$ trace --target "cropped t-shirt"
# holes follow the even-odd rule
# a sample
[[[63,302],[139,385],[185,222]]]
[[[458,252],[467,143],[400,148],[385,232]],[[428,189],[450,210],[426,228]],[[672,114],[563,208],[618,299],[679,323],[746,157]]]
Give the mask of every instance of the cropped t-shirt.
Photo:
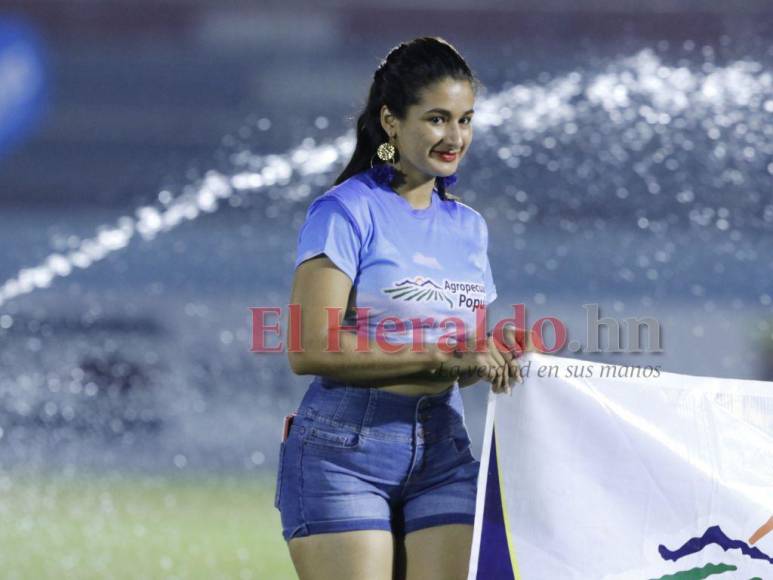
[[[436,189],[432,192],[430,207],[423,209],[414,209],[408,201],[393,190],[376,182],[366,170],[331,188],[312,202],[307,211],[305,222],[299,232],[295,267],[314,256],[325,254],[353,283],[350,306],[369,309],[356,318],[351,307],[342,321],[346,324],[367,324],[368,334],[373,339],[381,322],[381,336],[391,344],[415,341],[414,327],[426,342],[436,342],[440,336],[461,331],[472,336],[475,332],[475,308],[492,303],[497,295],[488,258],[488,228],[483,215],[462,202],[442,199]],[[395,319],[384,320],[395,316],[403,325],[402,330]]]

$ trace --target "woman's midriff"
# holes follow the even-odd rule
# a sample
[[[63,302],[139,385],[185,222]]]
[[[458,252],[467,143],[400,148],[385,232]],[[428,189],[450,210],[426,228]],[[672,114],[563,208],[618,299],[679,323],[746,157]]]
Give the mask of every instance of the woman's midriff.
[[[375,388],[397,394],[411,396],[432,395],[441,393],[451,388],[455,384],[454,380],[411,375],[401,377],[402,381],[396,378],[370,379],[366,381],[347,381],[347,384],[366,388]]]
[[[382,390],[398,394],[412,396],[431,394],[430,395],[438,394],[448,389],[453,386],[453,382],[452,384],[443,386],[435,385],[403,384],[384,387],[378,387]]]

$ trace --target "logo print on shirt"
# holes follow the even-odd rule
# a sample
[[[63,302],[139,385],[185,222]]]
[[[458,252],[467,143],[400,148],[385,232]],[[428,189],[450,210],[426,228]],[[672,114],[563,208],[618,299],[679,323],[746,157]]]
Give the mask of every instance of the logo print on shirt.
[[[390,288],[382,289],[384,293],[390,295],[392,299],[399,299],[405,301],[445,301],[451,309],[465,309],[474,310],[485,304],[485,285],[473,282],[443,280],[442,286],[430,278],[417,276],[412,279],[407,278],[395,283]]]
[[[423,301],[447,301],[449,306],[453,309],[453,302],[449,296],[443,291],[442,287],[429,278],[425,279],[419,276],[412,279],[405,279],[399,282],[394,283],[391,288],[383,289],[383,292],[390,295],[392,299],[400,299],[406,301],[414,300],[418,302]]]

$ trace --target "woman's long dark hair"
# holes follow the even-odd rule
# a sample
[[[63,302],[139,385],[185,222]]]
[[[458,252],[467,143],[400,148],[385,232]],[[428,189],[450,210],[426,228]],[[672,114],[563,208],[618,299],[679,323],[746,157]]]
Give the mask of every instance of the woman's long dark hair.
[[[479,84],[465,61],[454,47],[440,37],[421,37],[394,47],[375,72],[364,109],[357,120],[355,149],[349,162],[334,184],[339,184],[353,175],[370,168],[372,159],[374,164],[383,163],[380,159],[374,157],[377,147],[389,139],[380,122],[380,112],[382,105],[386,105],[392,114],[399,119],[405,119],[408,107],[419,102],[421,90],[436,82],[449,78],[469,81],[475,93]],[[443,180],[437,180],[437,185],[441,198],[447,199]]]

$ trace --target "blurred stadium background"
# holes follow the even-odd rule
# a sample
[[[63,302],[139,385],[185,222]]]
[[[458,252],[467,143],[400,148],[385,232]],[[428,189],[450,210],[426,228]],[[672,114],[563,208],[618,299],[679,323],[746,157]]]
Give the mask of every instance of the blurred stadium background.
[[[773,220],[771,115],[773,111],[771,4],[762,0],[731,3],[716,0],[448,2],[262,2],[194,0],[0,1],[0,529],[0,575],[4,578],[291,578],[291,569],[272,502],[281,417],[297,405],[310,378],[291,375],[284,355],[251,354],[249,307],[287,304],[296,236],[309,201],[326,190],[341,169],[373,71],[392,46],[419,35],[441,35],[459,48],[485,86],[477,104],[475,142],[459,173],[456,193],[488,218],[493,272],[500,295],[490,315],[507,316],[510,304],[525,303],[531,322],[548,315],[567,321],[571,338],[585,343],[585,304],[599,304],[602,317],[655,317],[661,324],[664,353],[561,353],[567,356],[702,375],[773,380]],[[486,389],[482,385],[464,390],[469,430],[479,449]]]

